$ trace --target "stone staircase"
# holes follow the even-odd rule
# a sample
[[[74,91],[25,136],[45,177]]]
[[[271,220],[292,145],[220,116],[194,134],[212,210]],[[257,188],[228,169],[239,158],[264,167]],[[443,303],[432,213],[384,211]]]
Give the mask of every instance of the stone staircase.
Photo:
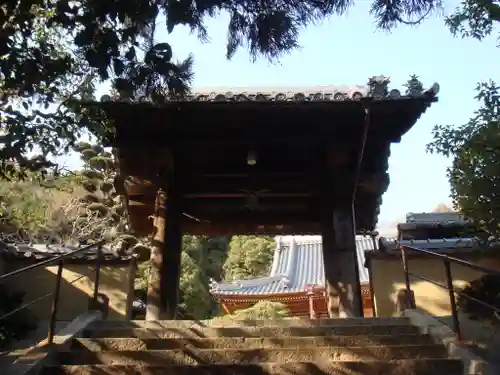
[[[190,321],[126,322],[96,322],[82,333],[82,337],[72,340],[71,344],[59,350],[52,361],[44,366],[41,375],[154,375],[218,375],[257,375],[261,374],[286,375],[328,374],[333,375],[463,375],[463,365],[460,360],[449,359],[445,347],[435,343],[431,337],[423,334],[405,318],[371,318],[361,319],[259,321],[243,322],[229,326],[216,322],[207,323]]]

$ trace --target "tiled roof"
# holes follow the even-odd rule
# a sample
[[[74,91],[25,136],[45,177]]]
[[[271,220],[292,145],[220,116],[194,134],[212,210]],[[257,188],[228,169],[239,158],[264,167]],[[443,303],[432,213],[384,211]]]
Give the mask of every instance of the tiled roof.
[[[364,97],[371,97],[376,100],[413,99],[421,97],[427,97],[434,98],[439,91],[439,85],[435,83],[425,91],[422,84],[416,77],[405,83],[407,87],[404,91],[389,88],[390,78],[383,76],[370,77],[367,85],[331,85],[304,87],[220,87],[195,89],[191,94],[181,98],[170,98],[169,100],[179,101],[224,102],[259,101],[332,101],[359,100]],[[112,98],[108,95],[103,95],[99,101],[105,102],[113,100],[124,101],[136,100],[140,102],[149,102],[150,98],[138,91],[133,98],[125,97]]]
[[[205,101],[223,101],[260,100],[288,101],[307,100],[334,100],[357,99],[367,96],[369,91],[369,87],[365,85],[356,85],[352,86],[344,85],[327,85],[323,86],[301,87],[228,87],[203,88],[196,89],[192,95],[190,96],[192,100]]]
[[[414,240],[397,240],[393,238],[385,238],[383,237],[379,239],[379,246],[381,251],[391,251],[398,250],[398,245],[404,245],[424,249],[432,250],[436,252],[454,249],[476,248],[480,246],[480,240],[476,238],[450,238],[436,239]]]
[[[5,260],[14,259],[20,259],[43,260],[65,254],[78,249],[80,247],[64,244],[28,244],[18,243],[16,244],[0,241],[0,254]],[[118,253],[107,245],[102,246],[102,253],[105,261],[108,260],[129,260],[135,257],[137,257],[133,249],[123,254],[122,253]],[[78,253],[71,257],[71,259],[78,260],[91,261],[96,259],[96,248],[93,248],[86,251]]]
[[[240,280],[229,283],[212,283],[211,292],[215,295],[243,295],[289,293],[304,291],[307,284],[324,285],[325,281],[321,236],[288,236],[277,239],[277,247],[275,251],[272,267],[268,277],[249,280]],[[366,250],[373,250],[373,242],[370,237],[356,236],[358,268],[361,283],[369,280],[368,271],[364,266]]]
[[[406,216],[406,224],[430,224],[451,225],[455,224],[458,225],[470,223],[470,220],[460,214],[456,212],[433,212],[429,213],[408,213]]]

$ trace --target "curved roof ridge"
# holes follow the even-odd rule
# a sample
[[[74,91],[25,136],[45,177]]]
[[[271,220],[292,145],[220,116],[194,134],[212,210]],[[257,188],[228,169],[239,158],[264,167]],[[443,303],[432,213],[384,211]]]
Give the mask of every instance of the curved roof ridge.
[[[196,87],[191,91],[195,94],[226,93],[228,92],[233,93],[261,93],[265,94],[278,93],[294,93],[301,92],[307,94],[312,94],[320,92],[346,92],[350,93],[358,91],[365,95],[368,93],[369,89],[368,85],[352,85],[340,84],[338,85],[322,85],[300,86],[254,86],[256,87],[246,86],[241,87],[235,86]]]
[[[229,283],[219,283],[214,281],[211,286],[211,289],[218,290],[216,289],[222,290],[220,289],[229,290],[236,290],[244,288],[261,286],[282,280],[284,276],[279,275],[275,276],[268,276],[255,279],[245,280],[235,280]]]
[[[275,240],[276,244],[275,251],[274,249],[273,260],[271,270],[269,275],[270,277],[275,276],[276,276],[279,264],[279,255],[282,250],[281,248],[282,244],[282,241],[281,236],[276,236]]]
[[[309,284],[324,285],[324,269],[322,247],[321,236],[310,236],[304,237],[285,236],[278,238],[282,247],[282,252],[276,253],[279,259],[279,263],[275,275],[260,279],[260,285],[251,286],[247,284],[238,286],[231,284],[229,290],[222,285],[216,290],[212,290],[212,293],[219,295],[225,294],[232,295],[277,294],[275,293],[292,293],[304,291],[305,285]],[[374,249],[373,241],[370,236],[364,236],[358,235],[356,238],[356,244],[357,258],[360,279],[361,283],[369,280],[368,270],[364,267],[365,251]],[[283,248],[285,244],[291,245]],[[304,239],[308,241],[300,241]]]
[[[284,271],[283,276],[289,283],[293,283],[293,279],[295,275],[295,273],[297,254],[298,249],[297,244],[294,237],[291,239],[290,248],[290,253],[288,257],[285,272]]]

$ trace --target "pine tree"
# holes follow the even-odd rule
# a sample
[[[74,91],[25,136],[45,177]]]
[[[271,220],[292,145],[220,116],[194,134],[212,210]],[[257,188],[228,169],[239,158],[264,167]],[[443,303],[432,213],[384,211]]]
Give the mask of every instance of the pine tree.
[[[118,235],[127,232],[127,222],[124,202],[122,198],[116,191],[114,187],[114,179],[116,175],[116,169],[112,154],[98,145],[92,145],[88,143],[80,143],[75,146],[75,151],[79,152],[84,163],[80,184],[86,192],[80,201],[79,229],[84,231],[81,234],[89,239],[98,239],[106,237],[110,237],[114,238]]]

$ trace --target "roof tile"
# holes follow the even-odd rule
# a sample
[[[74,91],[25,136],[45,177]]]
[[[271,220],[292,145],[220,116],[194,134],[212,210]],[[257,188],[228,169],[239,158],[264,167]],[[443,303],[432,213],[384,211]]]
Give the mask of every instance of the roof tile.
[[[238,280],[228,284],[213,283],[211,289],[213,294],[238,295],[272,294],[283,293],[290,293],[304,291],[308,284],[324,285],[325,281],[321,236],[291,236],[288,241],[279,242],[275,253],[275,264],[270,274],[267,278],[268,283],[262,283],[262,278],[257,279],[254,285],[247,280],[244,285],[238,286]],[[368,271],[364,266],[366,250],[374,250],[372,238],[365,236],[356,236],[357,259],[359,272],[360,282],[366,282],[369,280]]]

